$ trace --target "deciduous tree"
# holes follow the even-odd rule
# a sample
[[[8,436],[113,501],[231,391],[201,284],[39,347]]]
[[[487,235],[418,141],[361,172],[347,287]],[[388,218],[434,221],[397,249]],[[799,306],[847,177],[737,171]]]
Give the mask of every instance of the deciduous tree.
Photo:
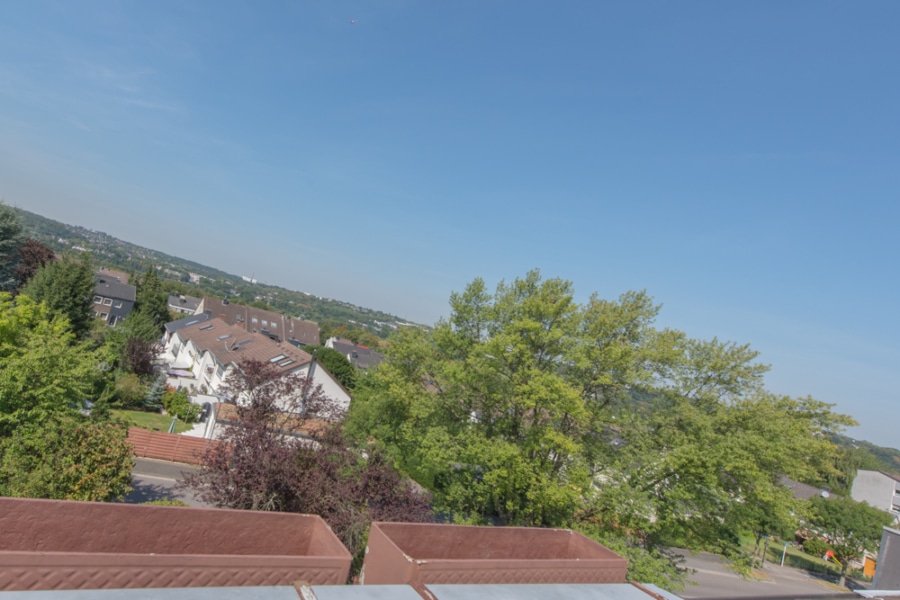
[[[20,253],[21,259],[16,270],[17,288],[20,288],[26,284],[41,267],[55,259],[55,254],[52,249],[40,242],[31,238],[27,238],[20,247]]]
[[[451,315],[429,332],[408,329],[391,339],[387,361],[362,379],[356,391],[347,430],[359,440],[371,440],[434,495],[435,506],[458,520],[544,526],[576,526],[619,548],[626,548],[635,573],[659,572],[678,579],[677,564],[658,569],[668,558],[664,544],[676,542],[698,549],[716,550],[741,561],[739,535],[792,525],[795,506],[779,475],[809,480],[817,478],[834,448],[828,436],[853,420],[831,412],[831,406],[809,399],[791,399],[764,393],[762,378],[767,369],[748,345],[691,339],[682,332],[653,327],[659,308],[644,292],[629,292],[610,302],[593,295],[585,305],[576,304],[572,284],[560,279],[544,279],[535,271],[489,292],[480,279],[450,297]]]
[[[0,436],[7,435],[16,427],[24,423],[39,423],[53,413],[70,411],[75,412],[84,407],[85,400],[89,398],[100,374],[95,354],[85,344],[76,340],[64,317],[53,315],[45,305],[38,304],[27,296],[19,296],[14,304],[9,295],[0,293],[0,405]]]
[[[850,560],[860,558],[865,550],[876,551],[882,537],[882,527],[892,524],[893,516],[886,512],[846,497],[835,497],[829,498],[815,497],[810,502],[809,524],[828,537],[834,552],[835,558],[841,563],[841,571],[839,585],[844,585]]]
[[[315,352],[316,360],[346,388],[351,391],[355,386],[356,380],[356,369],[342,353],[332,348],[328,348],[323,346],[307,346],[302,349],[311,354]]]
[[[39,423],[28,423],[16,429],[11,436],[0,442],[0,495],[10,496],[91,501],[121,500],[130,488],[132,468],[134,464],[132,447],[127,441],[125,428],[114,424],[92,422],[78,415],[55,414]]]
[[[279,375],[269,363],[246,361],[231,375],[229,393],[237,402],[239,420],[227,426],[222,438],[223,444],[212,448],[207,454],[199,474],[187,480],[203,500],[221,507],[320,514],[359,560],[364,547],[368,525],[373,520],[425,520],[430,515],[427,500],[415,492],[378,452],[364,455],[343,438],[338,427],[323,420],[309,421],[312,417],[337,416],[330,400],[304,378],[294,375]],[[305,438],[295,437],[296,430],[304,422],[296,420],[298,414],[306,418]],[[282,411],[286,408],[293,409],[291,415]]]

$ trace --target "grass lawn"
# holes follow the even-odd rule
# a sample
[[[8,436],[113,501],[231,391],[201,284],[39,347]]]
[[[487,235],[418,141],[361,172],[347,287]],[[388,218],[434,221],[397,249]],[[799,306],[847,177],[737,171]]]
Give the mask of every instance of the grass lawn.
[[[154,413],[133,410],[113,409],[110,411],[115,418],[123,420],[131,425],[150,430],[167,431],[172,421],[172,417]],[[179,420],[176,425],[175,433],[181,433],[191,429],[193,424],[185,423]]]

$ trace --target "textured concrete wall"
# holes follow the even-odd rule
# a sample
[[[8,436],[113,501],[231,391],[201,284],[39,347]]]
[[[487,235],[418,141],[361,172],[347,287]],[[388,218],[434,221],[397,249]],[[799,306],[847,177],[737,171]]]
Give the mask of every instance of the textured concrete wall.
[[[0,590],[263,585],[286,585],[298,579],[325,584],[343,584],[347,579],[351,556],[319,516],[229,510],[0,498]]]
[[[900,590],[900,530],[884,527],[872,589],[879,590]]]
[[[366,584],[453,583],[620,583],[625,581],[627,561],[610,550],[578,533],[568,530],[510,527],[473,527],[427,524],[375,523],[371,528],[361,581]]]

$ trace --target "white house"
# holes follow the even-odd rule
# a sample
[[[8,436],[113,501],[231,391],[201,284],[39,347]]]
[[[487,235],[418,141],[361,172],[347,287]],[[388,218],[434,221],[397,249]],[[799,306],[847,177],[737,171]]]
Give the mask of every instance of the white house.
[[[900,518],[900,478],[883,472],[859,469],[855,478],[851,490],[851,497],[855,500],[865,502],[874,507],[888,512],[896,518]]]
[[[213,318],[183,327],[171,333],[166,341],[164,357],[173,371],[192,374],[191,380],[182,378],[181,381],[216,394],[220,392],[231,370],[237,368],[241,361],[248,359],[271,363],[280,374],[295,374],[305,377],[311,377],[313,384],[322,386],[324,394],[335,403],[336,407],[345,412],[349,407],[351,398],[349,392],[320,364],[316,363],[311,355],[289,343],[272,340],[269,336],[255,332],[249,332],[238,326],[229,325],[219,318]]]

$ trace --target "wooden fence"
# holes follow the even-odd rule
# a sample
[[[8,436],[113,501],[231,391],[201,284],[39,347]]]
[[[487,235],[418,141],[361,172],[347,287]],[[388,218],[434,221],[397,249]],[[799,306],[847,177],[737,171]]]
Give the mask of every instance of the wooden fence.
[[[128,434],[128,441],[133,445],[136,456],[189,464],[201,464],[203,457],[210,445],[221,443],[214,440],[153,431],[135,427],[130,427]]]

